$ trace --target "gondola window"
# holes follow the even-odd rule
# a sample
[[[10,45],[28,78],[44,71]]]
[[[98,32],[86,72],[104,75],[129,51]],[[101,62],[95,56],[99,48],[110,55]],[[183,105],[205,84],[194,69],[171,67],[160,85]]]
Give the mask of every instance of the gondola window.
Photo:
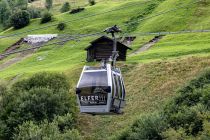
[[[82,106],[97,105],[106,105],[107,103],[107,94],[109,94],[105,91],[108,87],[107,71],[100,71],[98,72],[84,72],[83,77],[82,75],[81,81],[79,85],[79,88],[81,92],[79,95],[79,99]]]

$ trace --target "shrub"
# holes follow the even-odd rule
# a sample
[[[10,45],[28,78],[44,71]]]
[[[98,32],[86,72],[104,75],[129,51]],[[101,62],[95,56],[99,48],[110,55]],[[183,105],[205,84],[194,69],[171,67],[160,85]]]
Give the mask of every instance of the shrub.
[[[59,140],[57,139],[62,140],[80,140],[81,138],[81,137],[78,131],[74,129],[72,130],[67,130],[64,132],[60,132],[58,126],[59,125],[55,122],[50,123],[46,121],[43,122],[39,125],[38,125],[33,122],[30,121],[26,122],[21,125],[20,124],[17,130],[16,128],[17,133],[12,137],[15,139],[20,140],[24,140],[35,139],[40,140],[44,139],[45,140],[50,140],[52,139]]]
[[[69,2],[65,2],[61,8],[60,11],[62,13],[66,12],[70,10],[70,6]]]
[[[66,130],[73,129],[75,125],[75,120],[72,115],[73,114],[68,113],[63,116],[57,116],[54,120],[57,124],[60,131],[63,132]]]
[[[62,116],[69,113],[63,120],[58,118],[61,130],[72,127],[74,122],[75,112],[75,107],[74,98],[71,97],[69,93],[69,87],[68,83],[66,79],[63,75],[59,74],[54,74],[40,73],[42,74],[37,74],[26,80],[18,82],[12,86],[10,93],[6,94],[3,98],[3,104],[2,109],[0,113],[0,119],[2,122],[0,127],[2,130],[0,136],[2,135],[5,138],[11,138],[12,134],[16,127],[26,121],[33,121],[39,123],[45,120],[51,122],[58,116]],[[65,125],[62,123],[66,122]]]
[[[44,23],[46,23],[52,20],[52,14],[48,12],[44,12],[42,15],[41,20],[42,25]]]
[[[207,70],[203,73],[196,79],[193,80],[187,85],[179,91],[182,95],[183,94],[191,92],[195,89],[203,88],[206,84],[210,84],[210,69]]]
[[[66,25],[66,24],[61,22],[61,23],[58,24],[57,29],[61,31],[65,29]]]
[[[30,18],[33,19],[42,17],[41,16],[41,10],[33,7],[29,7],[27,10],[30,14]]]
[[[47,88],[51,89],[55,93],[60,90],[63,90],[68,91],[70,87],[68,81],[65,76],[66,75],[54,73],[41,72],[43,73],[38,73],[34,75],[28,79],[16,82],[13,86],[12,89],[15,91],[28,91],[34,88]]]
[[[15,29],[19,29],[24,27],[28,25],[30,21],[30,15],[27,11],[23,10],[20,10],[16,12],[11,16],[10,20],[12,25]]]
[[[172,128],[169,128],[169,129],[162,133],[162,137],[164,137],[164,139],[171,140],[183,140],[189,138],[186,134],[184,129],[180,128],[181,129],[176,130]]]
[[[181,107],[177,113],[170,114],[168,118],[167,116],[167,120],[171,127],[175,129],[183,128],[184,129],[186,134],[189,135],[196,135],[201,131],[203,130],[203,123],[202,119],[196,111],[188,108],[186,107]]]
[[[84,8],[75,8],[77,9],[72,9],[70,12],[70,14],[75,14],[83,11],[84,10],[86,9]]]
[[[161,132],[165,130],[166,128],[166,124],[162,115],[158,114],[151,114],[147,115],[141,116],[141,118],[136,121],[132,126],[130,131],[127,135],[123,135],[125,136],[120,138],[122,139],[136,140],[141,139],[153,139],[160,140],[162,139]]]
[[[89,3],[91,6],[96,4],[95,0],[89,0]]]
[[[207,106],[208,110],[210,110],[210,92],[209,94],[210,88],[210,84],[209,87],[203,88],[205,89],[201,91],[203,96],[202,95],[201,102],[202,104],[206,106]]]

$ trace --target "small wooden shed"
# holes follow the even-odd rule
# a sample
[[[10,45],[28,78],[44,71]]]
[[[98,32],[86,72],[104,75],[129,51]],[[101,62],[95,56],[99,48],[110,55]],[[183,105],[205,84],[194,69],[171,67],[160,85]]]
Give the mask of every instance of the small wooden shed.
[[[110,38],[106,36],[103,36],[99,38],[91,42],[90,41],[91,45],[84,49],[87,51],[87,59],[85,59],[89,62],[94,61],[101,61],[103,59],[109,59],[111,55],[112,57],[113,45],[113,39]],[[119,61],[126,61],[126,57],[127,49],[133,50],[124,44],[118,41],[117,42],[117,50],[119,54],[119,57],[116,59]]]

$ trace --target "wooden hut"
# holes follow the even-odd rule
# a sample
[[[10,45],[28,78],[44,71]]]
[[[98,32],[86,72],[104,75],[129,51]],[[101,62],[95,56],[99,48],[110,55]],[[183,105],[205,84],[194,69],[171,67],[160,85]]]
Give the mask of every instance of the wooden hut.
[[[84,49],[87,51],[87,59],[85,59],[89,62],[94,61],[101,61],[103,59],[109,59],[111,55],[112,57],[113,45],[113,39],[110,38],[106,36],[103,36],[99,38],[91,42],[90,41],[91,45]],[[130,48],[124,44],[118,41],[117,42],[117,50],[119,54],[119,57],[116,59],[119,61],[126,61],[126,57],[127,49],[131,49],[130,50],[132,49]]]

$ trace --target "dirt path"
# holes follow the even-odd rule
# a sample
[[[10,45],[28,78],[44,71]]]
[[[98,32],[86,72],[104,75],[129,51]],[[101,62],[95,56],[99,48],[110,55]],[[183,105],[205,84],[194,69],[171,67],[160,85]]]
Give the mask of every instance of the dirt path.
[[[4,62],[5,63],[0,64],[0,71],[1,71],[14,64],[21,61],[27,57],[31,56],[33,54],[34,50],[30,50],[25,52],[20,53],[15,57]]]
[[[163,36],[157,36],[151,40],[147,43],[145,44],[137,50],[129,55],[130,56],[132,56],[140,53],[148,50],[149,49],[162,39]]]

